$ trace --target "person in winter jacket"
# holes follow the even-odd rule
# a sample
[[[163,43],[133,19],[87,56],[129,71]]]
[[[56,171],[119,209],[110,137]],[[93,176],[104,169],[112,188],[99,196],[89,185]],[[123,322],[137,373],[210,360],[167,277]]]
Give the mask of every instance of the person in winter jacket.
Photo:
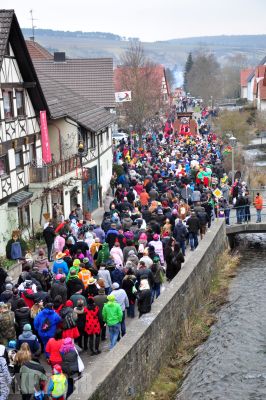
[[[127,315],[130,319],[135,317],[135,311],[136,293],[137,289],[135,288],[136,280],[136,276],[135,276],[132,268],[128,268],[125,276],[123,280],[121,285],[122,289],[124,289],[127,295],[129,302],[129,306],[127,309]]]
[[[7,283],[5,286],[5,290],[1,293],[0,298],[0,302],[2,302],[7,303],[12,297],[13,293],[12,288],[13,290],[13,285],[11,283]]]
[[[116,228],[116,223],[112,223],[111,226],[111,227],[106,233],[106,237],[105,239],[109,246],[110,251],[112,247],[113,247],[116,240],[118,236],[118,230]]]
[[[79,332],[79,336],[77,340],[78,346],[86,351],[88,348],[88,335],[86,331],[85,331],[87,312],[87,308],[85,305],[85,301],[81,298],[77,300],[77,304],[74,308],[74,312],[76,313],[77,317],[76,323]]]
[[[167,266],[166,271],[166,276],[168,280],[172,280],[177,274],[180,270],[181,269],[181,265],[184,261],[184,257],[182,251],[181,251],[179,243],[170,242],[169,246],[167,246],[166,255],[166,262]]]
[[[76,322],[77,320],[77,316],[73,309],[73,304],[71,300],[67,300],[65,304],[62,308],[60,312],[60,316],[62,319],[62,324],[63,330],[62,337],[64,338],[69,337],[73,339],[75,339],[79,337],[79,333]]]
[[[59,364],[55,364],[54,366],[53,364],[53,374],[50,378],[47,388],[47,394],[51,396],[52,400],[64,399],[67,392],[68,386],[67,377],[62,373],[62,369],[60,365]]]
[[[54,336],[48,340],[45,350],[49,363],[52,367],[57,364],[61,365],[62,363],[62,357],[60,351],[61,347],[63,343],[62,335],[62,331],[61,329],[57,329]]]
[[[3,304],[3,302],[0,306],[0,343],[4,345],[7,345],[8,341],[16,338],[15,324],[14,321],[15,320],[14,316],[14,312],[10,310],[10,305],[8,304]]]
[[[121,322],[123,317],[123,313],[120,305],[117,303],[114,295],[108,295],[107,298],[108,302],[104,304],[103,311],[102,310],[103,319],[106,323],[109,329],[110,339],[110,349],[111,349],[116,345],[118,337],[120,333]]]
[[[189,238],[190,246],[192,251],[195,250],[198,245],[198,233],[200,229],[200,223],[199,219],[196,215],[195,212],[192,212],[191,215],[187,221],[187,224],[189,232]]]
[[[39,249],[38,255],[34,262],[34,266],[37,267],[40,272],[41,272],[45,269],[49,269],[50,265],[47,257],[46,257],[44,249]]]
[[[74,345],[71,338],[65,338],[60,349],[60,353],[62,358],[62,369],[68,380],[68,388],[66,397],[68,398],[73,392],[74,388],[74,382],[73,378],[79,374],[78,359],[78,354]]]
[[[28,400],[32,398],[38,389],[43,390],[46,382],[47,378],[44,367],[37,361],[30,360],[23,363],[20,369],[20,385],[22,397],[22,400]]]
[[[110,256],[110,254],[109,247],[107,243],[103,243],[99,249],[97,256],[96,265],[99,266],[102,264],[105,264],[108,260]]]
[[[52,221],[51,223],[50,221],[48,225],[44,230],[43,232],[43,236],[47,246],[48,255],[48,259],[51,263],[52,259],[51,255],[55,236],[55,232]]]
[[[74,294],[80,290],[84,291],[84,285],[81,279],[79,279],[75,267],[71,267],[70,269],[70,273],[69,278],[67,282],[67,297],[69,298]]]
[[[110,252],[110,254],[112,257],[117,267],[117,268],[122,269],[124,262],[123,252],[120,246],[120,244],[118,240],[116,240],[115,243]]]
[[[98,273],[98,277],[99,279],[103,279],[105,288],[105,293],[108,295],[110,293],[112,284],[111,276],[109,270],[107,270],[105,265],[101,265]]]
[[[57,326],[61,321],[62,320],[60,316],[52,309],[52,305],[51,303],[47,303],[45,307],[36,317],[34,321],[34,327],[38,334],[43,344],[43,345],[45,349],[47,343],[50,338],[54,336],[57,328]]]
[[[20,335],[19,335],[16,346],[16,347],[18,351],[21,347],[22,343],[28,343],[30,349],[32,354],[35,355],[39,354],[41,349],[40,344],[37,337],[32,332],[32,328],[30,324],[25,324],[23,328],[23,333]]]
[[[173,236],[176,241],[177,242],[179,243],[182,250],[183,256],[185,256],[186,240],[186,239],[188,235],[188,231],[186,227],[183,223],[181,219],[179,219],[174,228]]]
[[[153,240],[151,242],[150,240],[149,246],[154,246],[155,253],[159,254],[161,265],[164,265],[164,258],[163,249],[163,245],[160,239],[160,237],[159,235],[155,233],[153,236]]]
[[[148,280],[146,279],[142,279],[140,283],[139,290],[137,296],[138,305],[139,317],[140,318],[143,314],[148,313],[151,311],[152,295]]]
[[[0,399],[3,400],[7,400],[9,395],[9,386],[11,383],[12,379],[10,374],[8,368],[5,356],[5,350],[6,350],[4,345],[0,345]]]
[[[106,325],[104,322],[102,314],[102,311],[105,303],[107,303],[107,296],[105,293],[105,292],[104,288],[100,288],[98,291],[98,293],[94,298],[95,305],[98,306],[99,310],[99,312],[98,316],[100,324],[101,330],[101,339],[102,341],[106,340]]]
[[[20,299],[19,293],[17,288],[13,288],[12,292],[12,296],[8,301],[8,305],[9,303],[11,307],[11,311],[15,312],[14,311],[18,308],[17,307],[18,302]]]
[[[65,238],[59,234],[58,233],[54,240],[54,251],[57,253],[62,252],[65,245]]]
[[[116,282],[118,283],[120,287],[122,286],[122,282],[124,278],[125,275],[124,272],[116,267],[115,268],[115,269],[111,271],[111,279],[113,283]]]
[[[28,307],[23,299],[20,299],[17,304],[17,308],[15,311],[15,319],[17,336],[18,336],[23,333],[23,328],[25,324],[30,324],[31,322],[30,308]]]
[[[65,281],[66,280],[65,276],[61,274],[57,274],[55,277],[55,281],[52,284],[50,291],[50,296],[52,301],[54,301],[55,297],[59,294],[62,298],[63,303],[65,303],[67,299],[67,287]]]
[[[69,269],[67,264],[64,260],[65,253],[63,253],[59,252],[56,256],[56,260],[53,265],[53,269],[52,270],[54,274],[63,274],[67,276],[68,274]]]
[[[89,338],[89,345],[91,353],[91,355],[96,355],[102,353],[99,349],[100,339],[100,335],[101,331],[99,319],[99,307],[95,305],[93,297],[89,297],[87,301],[88,304],[86,314],[86,318],[85,331],[87,334]]]

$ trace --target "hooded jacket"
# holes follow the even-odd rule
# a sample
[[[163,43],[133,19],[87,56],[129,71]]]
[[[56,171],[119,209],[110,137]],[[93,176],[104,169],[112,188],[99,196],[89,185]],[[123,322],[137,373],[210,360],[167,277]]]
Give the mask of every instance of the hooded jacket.
[[[56,260],[53,265],[53,272],[54,274],[63,273],[66,275],[67,275],[69,270],[68,267],[67,263],[62,259],[58,259],[60,260]]]
[[[115,298],[112,294],[111,296],[108,296],[108,302],[104,304],[104,306],[102,312],[103,319],[107,324],[108,326],[112,326],[118,323],[121,323],[123,317],[123,313],[120,305],[116,302]]]
[[[38,313],[34,320],[34,327],[35,329],[38,333],[41,338],[49,338],[54,336],[56,331],[57,325],[60,321],[61,323],[61,318],[55,311],[48,308],[44,309]],[[50,327],[47,331],[43,331],[42,328],[43,322],[47,319],[49,319],[50,323]]]
[[[32,332],[33,331],[24,331],[19,337],[17,341],[17,346],[16,344],[17,350],[19,350],[23,342],[29,343],[28,344],[32,353],[33,354],[39,351],[40,347],[40,346],[39,342],[37,338]]]
[[[21,333],[22,333],[24,325],[26,324],[30,324],[30,318],[31,320],[30,313],[30,308],[25,306],[15,310],[15,320],[17,324],[18,332]]]

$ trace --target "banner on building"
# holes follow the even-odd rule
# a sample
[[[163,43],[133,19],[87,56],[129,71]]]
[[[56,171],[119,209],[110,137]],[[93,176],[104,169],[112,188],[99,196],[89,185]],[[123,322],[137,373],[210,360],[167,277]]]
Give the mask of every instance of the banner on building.
[[[41,134],[42,154],[43,162],[46,163],[50,163],[52,160],[50,146],[48,130],[46,114],[46,111],[40,111],[40,116]]]
[[[115,92],[115,100],[117,103],[121,103],[131,101],[131,91],[124,91],[122,92]]]

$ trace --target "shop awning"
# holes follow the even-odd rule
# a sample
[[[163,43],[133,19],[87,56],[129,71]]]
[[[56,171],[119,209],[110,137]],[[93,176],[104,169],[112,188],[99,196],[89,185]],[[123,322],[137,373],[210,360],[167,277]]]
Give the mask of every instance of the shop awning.
[[[21,191],[11,196],[8,202],[8,206],[11,207],[16,207],[21,206],[28,202],[29,200],[33,195],[33,193],[25,191]]]

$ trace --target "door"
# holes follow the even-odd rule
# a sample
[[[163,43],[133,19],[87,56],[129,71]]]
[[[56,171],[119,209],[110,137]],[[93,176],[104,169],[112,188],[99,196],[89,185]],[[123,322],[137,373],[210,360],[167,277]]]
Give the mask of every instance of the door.
[[[88,211],[91,212],[98,208],[98,192],[97,171],[97,166],[96,166],[92,168],[84,168],[83,173],[83,180],[82,184],[83,196],[83,208],[84,212]]]

